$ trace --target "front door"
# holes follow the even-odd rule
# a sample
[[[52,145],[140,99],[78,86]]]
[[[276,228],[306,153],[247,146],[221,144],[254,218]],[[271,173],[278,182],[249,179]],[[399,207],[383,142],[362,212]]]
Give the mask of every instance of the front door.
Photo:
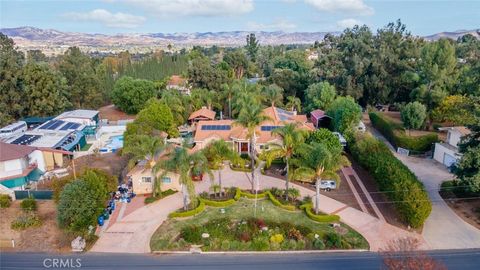
[[[248,153],[249,151],[248,146],[248,142],[241,142],[240,145],[240,152],[243,153]]]

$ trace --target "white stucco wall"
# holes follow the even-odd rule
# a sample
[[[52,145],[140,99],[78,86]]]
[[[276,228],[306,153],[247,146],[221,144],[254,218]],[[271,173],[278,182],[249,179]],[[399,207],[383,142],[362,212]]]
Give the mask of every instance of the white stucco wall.
[[[455,130],[449,130],[447,135],[448,141],[449,144],[455,147],[457,147],[459,142],[460,142],[461,138],[463,135],[459,132]]]
[[[434,156],[433,155],[434,160],[435,160],[443,164],[444,160],[445,153],[457,159],[458,161],[459,157],[459,156],[457,152],[452,149],[448,148],[443,145],[439,143],[436,143],[435,145]]]
[[[0,178],[16,175],[21,174],[24,168],[26,168],[28,164],[26,160],[24,159],[17,159],[13,160],[3,161],[1,166],[0,167]]]
[[[36,150],[29,154],[30,164],[35,163],[37,163],[38,167],[42,172],[45,172],[47,170],[46,165],[42,151],[38,150]]]

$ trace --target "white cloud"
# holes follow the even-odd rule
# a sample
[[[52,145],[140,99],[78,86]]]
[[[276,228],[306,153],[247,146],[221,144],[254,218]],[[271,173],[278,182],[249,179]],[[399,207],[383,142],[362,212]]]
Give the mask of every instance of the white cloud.
[[[351,18],[347,19],[345,19],[343,20],[337,21],[337,27],[342,29],[342,30],[346,28],[352,28],[356,25],[362,25],[363,23],[361,21]]]
[[[140,7],[148,11],[153,13],[159,17],[195,16],[226,16],[244,14],[254,10],[253,0],[122,0],[137,7]]]
[[[357,15],[373,15],[374,11],[373,9],[365,4],[363,0],[305,0],[306,3],[311,5],[315,8],[320,11],[334,12],[349,13]]]
[[[247,23],[247,27],[249,30],[258,31],[279,31],[277,30],[285,31],[290,31],[296,28],[297,26],[293,23],[283,19],[275,21],[273,23],[263,24],[265,23],[249,22]]]
[[[75,20],[80,21],[90,21],[102,23],[108,27],[125,28],[133,28],[137,27],[142,24],[147,20],[142,16],[138,16],[120,12],[116,13],[112,13],[106,10],[102,9],[96,9],[89,12],[71,12],[64,14],[64,17]]]

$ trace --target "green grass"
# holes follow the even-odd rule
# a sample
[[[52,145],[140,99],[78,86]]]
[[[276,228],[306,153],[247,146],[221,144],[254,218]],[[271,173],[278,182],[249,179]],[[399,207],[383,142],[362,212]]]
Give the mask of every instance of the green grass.
[[[237,221],[246,220],[254,216],[254,201],[242,197],[238,202],[225,208],[225,214],[221,213],[219,208],[207,207],[205,211],[193,217],[181,219],[169,219],[162,224],[153,235],[150,243],[152,251],[173,250],[188,250],[190,244],[179,238],[182,229],[193,225],[201,226],[209,221],[220,218],[226,218]],[[285,210],[275,206],[268,200],[259,200],[257,203],[257,218],[263,219],[267,222],[283,223],[284,222],[297,226],[307,227],[313,232],[321,236],[330,233],[335,233],[335,231],[330,225],[330,223],[324,223],[316,222],[308,218],[303,211],[299,210],[293,212]],[[358,233],[344,224],[341,225],[348,231],[342,236],[347,242],[354,243],[351,248],[357,248],[368,249],[368,244],[364,238]],[[244,242],[240,242],[239,250],[252,250]],[[211,248],[214,250],[236,250],[236,248],[229,247],[228,249],[224,248]],[[210,239],[213,241],[224,241],[227,239]]]
[[[79,150],[82,151],[88,151],[92,145],[93,144],[86,144]]]

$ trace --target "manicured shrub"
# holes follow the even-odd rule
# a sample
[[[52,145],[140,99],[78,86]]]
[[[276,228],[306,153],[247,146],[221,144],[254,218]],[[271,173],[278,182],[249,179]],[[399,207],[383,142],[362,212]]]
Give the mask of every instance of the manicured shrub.
[[[289,239],[291,239],[298,240],[303,239],[302,233],[298,230],[296,228],[292,228],[288,230],[288,234],[287,235]]]
[[[414,151],[422,152],[429,151],[432,147],[434,143],[438,141],[438,135],[435,133],[428,134],[421,136],[408,136],[402,126],[391,121],[386,116],[382,116],[378,113],[374,112],[370,112],[369,116],[373,126],[392,144],[397,147],[408,149]]]
[[[322,250],[325,249],[325,244],[322,239],[318,238],[314,240],[313,241],[313,248],[318,250]]]
[[[262,199],[266,197],[267,196],[267,192],[259,193],[256,195],[249,192],[241,191],[241,196],[251,199],[256,199],[254,198],[261,199]]]
[[[235,203],[236,201],[233,199],[231,199],[223,201],[215,201],[202,198],[199,198],[205,205],[215,207],[226,207],[231,205]]]
[[[23,211],[36,211],[37,207],[37,205],[36,200],[32,197],[31,197],[24,199],[21,203],[21,207]]]
[[[299,207],[304,210],[305,210],[307,216],[311,219],[318,222],[330,222],[339,221],[340,219],[341,218],[337,215],[318,215],[313,212],[311,203],[308,203],[301,206]]]
[[[177,191],[170,189],[167,190],[162,192],[161,196],[152,197],[148,197],[144,199],[145,204],[149,204],[154,202],[160,199],[162,199],[166,197],[167,196],[172,195],[176,193],[177,193]]]
[[[11,204],[12,200],[10,196],[5,194],[0,194],[0,208],[8,208]]]
[[[200,200],[200,202],[196,208],[188,211],[178,212],[173,212],[169,214],[169,218],[187,217],[196,215],[204,211],[205,209],[205,204],[204,202]]]
[[[238,201],[241,197],[242,195],[241,190],[238,188],[236,188],[235,191],[234,200]]]
[[[431,205],[428,195],[424,189],[423,185],[411,171],[400,161],[395,157],[384,143],[370,136],[366,136],[356,141],[350,148],[353,158],[357,160],[365,169],[369,171],[377,183],[380,191],[390,191],[386,194],[390,200],[394,201],[394,204],[402,218],[412,227],[417,228],[421,226],[429,215],[431,211]]]
[[[269,240],[267,238],[263,237],[258,237],[254,239],[253,240],[251,243],[251,247],[253,250],[260,251],[265,251],[269,250],[270,246]]]
[[[265,193],[269,196],[268,197],[273,204],[283,209],[290,211],[295,211],[296,209],[294,205],[287,205],[283,204],[278,200],[275,197],[270,191],[268,191]]]

